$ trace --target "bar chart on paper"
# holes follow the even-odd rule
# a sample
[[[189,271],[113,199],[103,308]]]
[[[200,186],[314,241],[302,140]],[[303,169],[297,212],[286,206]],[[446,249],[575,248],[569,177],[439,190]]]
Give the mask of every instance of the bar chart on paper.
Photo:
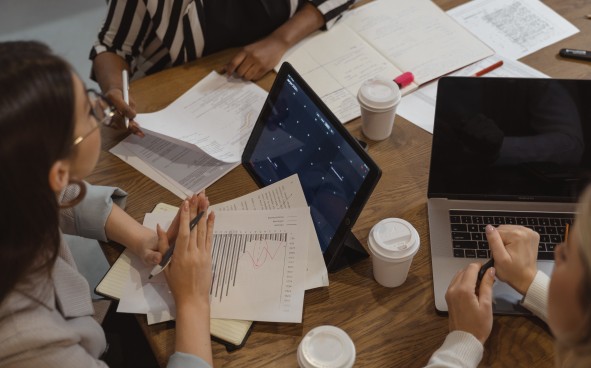
[[[309,216],[309,210],[305,208],[269,212],[265,211],[222,212],[216,213],[216,226],[219,217],[241,217],[240,221],[233,221],[229,218],[225,218],[220,222],[233,224],[232,229],[215,229],[212,248],[212,266],[213,276],[210,294],[212,317],[269,321],[297,322],[301,321],[307,254],[307,244],[308,234],[298,226],[304,216]],[[238,229],[237,224],[246,222],[257,224],[249,229]]]

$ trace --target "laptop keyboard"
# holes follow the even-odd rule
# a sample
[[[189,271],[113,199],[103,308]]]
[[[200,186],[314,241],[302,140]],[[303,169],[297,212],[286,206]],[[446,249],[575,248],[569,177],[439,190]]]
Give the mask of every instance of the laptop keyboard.
[[[540,242],[538,248],[538,260],[554,260],[554,247],[563,241],[567,222],[571,225],[575,214],[561,213],[537,213],[515,212],[475,211],[449,210],[451,228],[453,252],[454,257],[467,258],[490,258],[490,251],[485,232],[486,225],[491,224],[495,226],[503,224],[522,225],[540,233]]]

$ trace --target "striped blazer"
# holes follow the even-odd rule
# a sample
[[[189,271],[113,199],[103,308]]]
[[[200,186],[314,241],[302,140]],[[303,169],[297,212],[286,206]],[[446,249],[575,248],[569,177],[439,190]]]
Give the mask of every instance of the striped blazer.
[[[103,52],[108,51],[116,53],[127,61],[135,77],[151,74],[171,66],[179,65],[225,48],[243,46],[253,42],[270,33],[294,15],[297,10],[307,2],[312,3],[324,16],[326,29],[340,18],[341,13],[350,7],[356,0],[110,0],[107,15],[90,54],[90,59]]]

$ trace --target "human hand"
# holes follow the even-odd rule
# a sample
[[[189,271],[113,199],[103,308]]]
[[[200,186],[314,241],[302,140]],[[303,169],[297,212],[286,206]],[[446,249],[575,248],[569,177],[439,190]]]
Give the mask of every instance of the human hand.
[[[201,211],[207,212],[209,204],[205,194],[201,193],[190,200],[184,201],[179,212],[178,229],[175,241],[175,248],[169,266],[164,269],[166,278],[176,303],[177,307],[202,303],[209,304],[209,290],[212,278],[211,269],[211,259],[213,228],[215,217],[213,213],[208,216],[203,216],[194,229],[190,230],[190,221]],[[157,230],[159,241],[159,250],[163,255],[169,247],[168,235],[158,225]]]
[[[523,226],[509,225],[502,225],[496,228],[491,225],[487,225],[486,230],[486,234],[491,252],[495,262],[495,266],[499,280],[506,282],[517,291],[524,296],[533,281],[537,271],[537,267],[536,263],[537,257],[539,238],[539,234],[532,230]]]
[[[479,263],[473,263],[464,269],[459,271],[452,280],[445,296],[448,307],[449,317],[449,330],[453,331],[457,330],[467,332],[474,335],[483,345],[488,338],[492,330],[493,319],[492,312],[492,291],[495,275],[495,268],[490,268],[485,274],[482,280],[478,291],[475,290],[477,282],[478,271],[482,265]]]
[[[288,47],[287,43],[283,42],[280,38],[273,35],[271,35],[261,40],[246,46],[235,55],[225,67],[225,71],[228,76],[233,74],[246,80],[251,80],[255,81],[261,78],[268,72],[273,69],[281,59]]]
[[[112,127],[120,129],[125,129],[125,117],[129,118],[129,131],[141,137],[145,136],[138,123],[132,119],[137,115],[135,109],[135,103],[131,95],[129,98],[129,104],[125,103],[122,90],[118,88],[112,88],[106,92],[105,95],[114,106],[116,108],[117,112],[113,118]]]

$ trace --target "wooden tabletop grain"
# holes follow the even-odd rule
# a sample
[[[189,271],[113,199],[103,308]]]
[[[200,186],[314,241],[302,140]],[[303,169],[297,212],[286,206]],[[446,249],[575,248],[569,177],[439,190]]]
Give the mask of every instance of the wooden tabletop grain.
[[[320,325],[335,325],[346,331],[355,343],[357,352],[356,367],[420,367],[427,363],[430,356],[440,345],[448,332],[448,317],[437,315],[434,306],[426,201],[431,135],[398,116],[391,137],[382,142],[369,142],[369,153],[383,170],[382,178],[352,231],[365,247],[370,227],[383,218],[396,217],[405,219],[415,226],[420,235],[421,246],[412,263],[407,281],[401,286],[393,289],[382,287],[373,280],[370,259],[330,275],[330,287],[306,291],[303,324],[256,323],[245,347],[229,354],[223,345],[213,342],[214,364],[221,367],[297,367],[296,350],[299,342],[310,329]],[[485,347],[485,354],[480,366],[531,367],[553,367],[553,339],[545,324],[534,318],[496,316],[492,333]],[[109,153],[108,149],[125,137],[126,133],[103,129],[103,149],[97,169],[89,178],[90,183],[118,186],[130,193],[126,211],[139,221],[160,201],[179,206],[179,198]],[[574,24],[581,32],[520,60],[552,77],[591,79],[591,63],[560,59],[556,54],[561,47],[588,49],[591,32],[591,21],[584,16],[591,13],[591,2],[582,0],[548,0],[543,2]],[[131,92],[139,112],[152,112],[165,107],[213,70],[220,69],[237,50],[229,50],[136,81],[131,84]],[[242,167],[238,167],[206,190],[212,204],[219,203],[256,190],[257,186]],[[174,322],[147,326],[145,316],[138,316],[138,320],[160,365],[164,366],[174,350]],[[103,246],[110,262],[114,261],[123,248],[119,245],[110,243]],[[359,118],[345,125],[354,137],[362,137]],[[445,11],[466,1],[460,0],[434,0]],[[271,73],[257,83],[269,91],[275,75]]]

